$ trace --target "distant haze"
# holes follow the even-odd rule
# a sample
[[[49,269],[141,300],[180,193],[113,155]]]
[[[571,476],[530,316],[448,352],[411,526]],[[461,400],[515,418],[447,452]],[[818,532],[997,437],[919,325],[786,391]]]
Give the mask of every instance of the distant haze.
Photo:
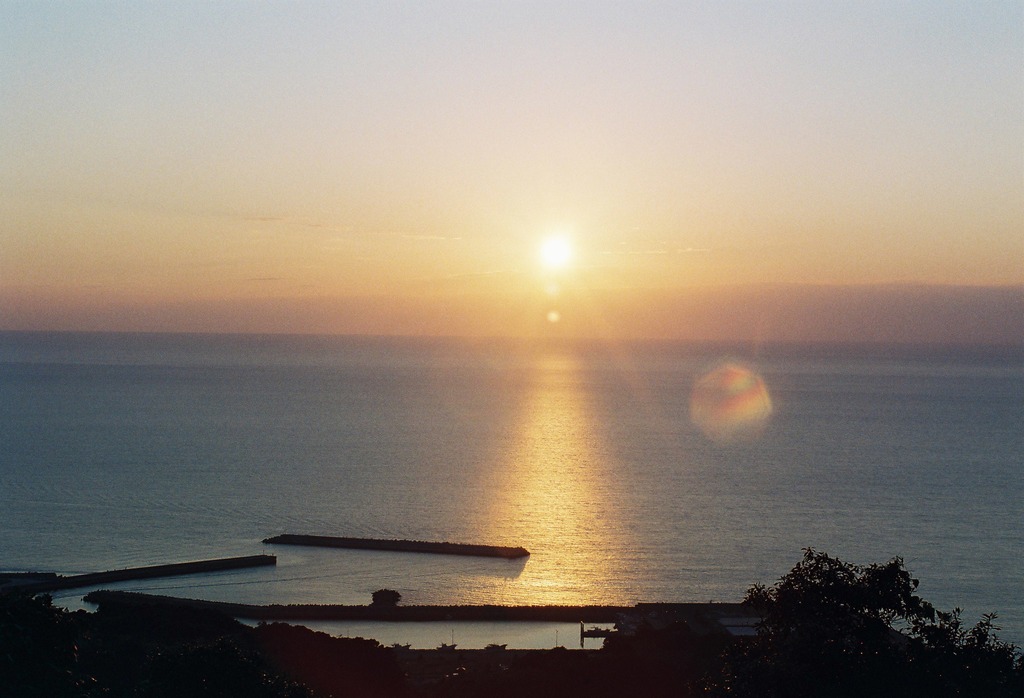
[[[662,339],[691,341],[928,343],[962,345],[996,345],[1024,347],[1024,287],[840,286],[763,285],[650,292],[637,297],[601,292],[565,298],[556,327],[542,315],[546,299],[535,294],[515,296],[426,296],[414,298],[372,297],[295,299],[281,298],[162,303],[151,307],[54,298],[52,302],[4,298],[4,329],[58,329],[88,331],[295,333],[487,337],[574,337],[623,340]]]

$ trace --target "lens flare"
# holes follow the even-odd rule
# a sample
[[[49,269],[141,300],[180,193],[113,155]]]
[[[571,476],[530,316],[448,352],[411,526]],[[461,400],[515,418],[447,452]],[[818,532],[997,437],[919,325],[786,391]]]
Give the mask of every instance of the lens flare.
[[[754,440],[762,434],[772,412],[772,402],[764,382],[758,374],[743,366],[733,363],[726,363],[701,377],[694,386],[690,398],[690,416],[693,423],[711,440],[721,443]]]

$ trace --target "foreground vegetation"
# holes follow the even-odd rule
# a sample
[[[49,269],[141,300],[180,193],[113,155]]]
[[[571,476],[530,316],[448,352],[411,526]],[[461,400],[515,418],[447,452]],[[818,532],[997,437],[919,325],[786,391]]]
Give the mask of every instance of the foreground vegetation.
[[[1000,641],[995,634],[994,615],[988,615],[969,628],[962,622],[959,609],[942,613],[915,594],[919,582],[911,577],[900,558],[862,568],[808,548],[802,560],[773,587],[755,585],[744,599],[763,619],[754,641],[731,645],[718,672],[707,682],[715,695],[778,697],[825,696],[1024,696],[1024,659],[1014,645]]]
[[[130,607],[103,604],[96,613],[68,612],[53,606],[48,596],[0,595],[0,694],[14,698],[85,698],[242,697],[266,698],[465,696],[582,695],[599,696],[879,696],[1024,696],[1024,659],[1017,648],[996,638],[993,615],[966,627],[958,611],[940,612],[916,595],[917,584],[899,559],[862,568],[809,549],[793,570],[771,587],[755,585],[744,600],[763,620],[756,637],[732,641],[723,636],[699,637],[682,625],[610,638],[597,653],[557,650],[501,654],[501,659],[456,666],[438,663],[437,674],[421,680],[433,665],[421,666],[415,681],[395,651],[370,640],[335,638],[300,627],[276,623],[250,628],[216,612],[158,606]]]

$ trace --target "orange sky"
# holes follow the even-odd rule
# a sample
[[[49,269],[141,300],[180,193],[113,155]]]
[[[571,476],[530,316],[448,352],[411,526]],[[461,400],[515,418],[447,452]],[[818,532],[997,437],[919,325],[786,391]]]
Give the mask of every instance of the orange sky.
[[[1024,275],[1024,9],[1021,3],[831,3],[595,4],[437,2],[404,7],[229,3],[144,6],[71,3],[6,4],[0,15],[0,328],[660,337],[821,338],[1024,342],[1020,324]],[[558,232],[571,240],[575,258],[559,273],[544,272],[537,255],[541,241]]]

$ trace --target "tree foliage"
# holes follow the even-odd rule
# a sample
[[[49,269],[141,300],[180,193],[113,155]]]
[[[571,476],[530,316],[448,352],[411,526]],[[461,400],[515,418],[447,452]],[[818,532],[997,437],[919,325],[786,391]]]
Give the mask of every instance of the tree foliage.
[[[395,590],[387,589],[380,589],[372,593],[372,604],[376,606],[396,606],[401,598],[401,594]]]
[[[713,693],[737,696],[781,697],[842,696],[1024,696],[1024,663],[1015,646],[1000,641],[995,634],[994,616],[986,616],[974,627],[964,628],[958,611],[940,612],[917,595],[918,580],[912,578],[900,558],[862,568],[807,548],[801,561],[772,588],[757,584],[749,590],[744,601],[763,617],[755,639],[735,645],[728,654],[722,675],[711,681]]]
[[[194,698],[307,698],[311,695],[308,689],[268,670],[262,658],[252,652],[243,650],[232,640],[224,638],[212,643],[195,643],[161,648],[150,657],[141,680],[135,688],[133,698],[179,698],[185,695]]]
[[[78,651],[74,623],[65,611],[52,605],[51,596],[43,595],[35,597],[12,593],[0,595],[0,685],[13,695],[25,697],[56,698],[64,696],[86,696],[86,681],[78,671]]]

